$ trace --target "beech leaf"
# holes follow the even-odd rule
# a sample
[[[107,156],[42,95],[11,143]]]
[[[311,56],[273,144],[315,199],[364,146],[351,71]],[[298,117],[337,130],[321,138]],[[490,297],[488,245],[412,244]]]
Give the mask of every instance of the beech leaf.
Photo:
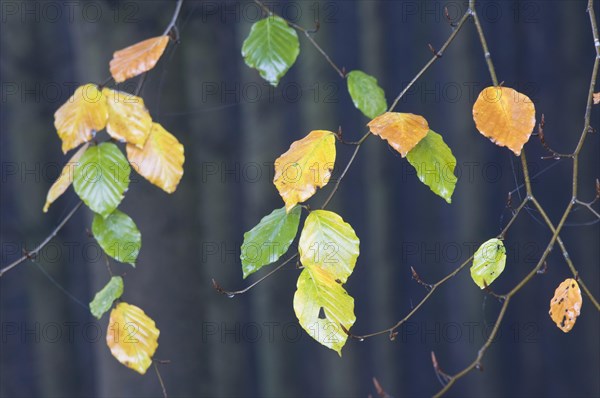
[[[502,273],[505,267],[506,259],[506,250],[503,243],[500,239],[493,238],[482,244],[474,254],[473,263],[470,269],[473,281],[482,289],[492,284],[495,279]]]
[[[136,306],[121,302],[111,311],[106,340],[112,354],[119,362],[128,367],[143,375],[152,363],[152,358],[158,346],[158,339],[160,332],[155,326],[155,322]]]
[[[113,276],[110,280],[101,290],[97,292],[92,302],[89,304],[91,313],[98,319],[100,319],[104,313],[110,310],[115,300],[121,297],[124,289],[123,280],[121,276]]]
[[[134,266],[141,247],[141,234],[133,220],[126,214],[116,209],[106,218],[98,214],[95,214],[92,225],[92,233],[105,253],[116,260],[124,263],[128,263]]]
[[[145,106],[143,99],[128,93],[104,88],[103,92],[107,102],[109,117],[106,128],[109,135],[113,138],[122,142],[126,142],[137,146],[141,148],[146,142],[152,126],[152,120],[148,111]]]
[[[89,141],[94,137],[96,132],[105,128],[108,116],[108,109],[106,103],[106,98],[96,85],[92,84],[87,84],[77,88],[74,93],[54,114],[54,124],[58,134],[62,142],[62,151],[65,153],[81,144]]]
[[[408,113],[387,112],[375,118],[368,123],[371,133],[380,137],[388,141],[389,145],[404,157],[427,135],[429,128],[427,121],[421,116]]]
[[[128,79],[139,75],[152,69],[163,54],[166,47],[169,41],[169,36],[165,35],[148,39],[140,42],[115,52],[110,63],[110,71],[116,83],[120,83]]]
[[[354,70],[347,74],[347,86],[355,107],[361,111],[366,116],[370,119],[377,117],[386,111],[387,107],[387,103],[383,89],[378,84],[375,78],[359,70]]]
[[[86,143],[75,153],[63,168],[60,175],[48,191],[45,204],[43,208],[43,212],[46,213],[49,207],[57,198],[61,196],[72,183],[74,176],[74,169],[81,157],[90,145]]]
[[[473,107],[473,117],[478,131],[483,135],[499,146],[506,146],[518,156],[521,152],[522,148],[529,138],[535,126],[535,106],[529,97],[510,88],[492,86],[484,89],[479,95]]]
[[[318,188],[322,188],[329,182],[333,169],[336,157],[335,136],[333,132],[324,130],[315,130],[302,139],[295,142],[290,146],[289,150],[280,156],[275,162],[275,168],[274,183],[285,203],[288,212],[297,204],[305,201],[312,197]]]
[[[581,310],[582,304],[582,298],[581,291],[577,282],[575,279],[570,278],[563,281],[557,288],[553,297],[550,302],[550,306],[549,315],[556,324],[558,328],[567,333],[572,329]]]

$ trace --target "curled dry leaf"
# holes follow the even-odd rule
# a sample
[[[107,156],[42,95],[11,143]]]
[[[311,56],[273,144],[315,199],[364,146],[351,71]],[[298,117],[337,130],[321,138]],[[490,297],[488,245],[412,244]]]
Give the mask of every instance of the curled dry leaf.
[[[600,92],[598,92],[593,94],[593,103],[597,105],[598,104],[600,104]]]
[[[81,157],[87,149],[90,143],[86,143],[75,153],[63,168],[60,175],[48,191],[45,204],[43,208],[43,212],[46,213],[49,207],[57,198],[61,196],[72,183],[74,176],[74,169]]]
[[[152,358],[158,346],[158,339],[160,332],[155,326],[155,322],[144,313],[145,312],[136,306],[121,302],[111,311],[107,334],[107,344],[110,349],[112,354],[119,362],[143,375],[152,363]]]
[[[95,84],[87,84],[78,87],[72,96],[58,109],[54,115],[55,120],[54,124],[59,136],[62,141],[62,150],[65,153],[83,143],[91,140],[97,131],[104,129],[107,123],[108,115],[108,110],[106,104],[106,99],[103,94]]]
[[[148,71],[154,67],[164,52],[170,37],[165,35],[148,39],[130,46],[121,50],[115,52],[110,63],[110,71],[115,81],[119,83]]]
[[[522,148],[529,138],[535,126],[535,106],[529,97],[510,88],[492,86],[484,89],[479,95],[473,107],[473,117],[478,131],[497,145],[507,147],[518,156],[521,152]]]
[[[391,146],[404,157],[412,149],[427,135],[429,128],[427,121],[422,116],[409,113],[386,112],[368,123],[371,133],[375,134],[388,141],[389,145]]]
[[[125,92],[104,88],[103,93],[106,98],[109,116],[106,128],[109,135],[113,138],[122,142],[126,142],[135,145],[139,147],[143,147],[150,132],[152,125],[152,120],[142,98]]]
[[[572,329],[580,312],[582,304],[582,298],[581,291],[577,282],[575,279],[569,278],[562,282],[555,291],[554,297],[550,300],[550,306],[549,315],[556,324],[558,328],[567,333]]]
[[[317,188],[322,188],[329,182],[336,158],[335,137],[334,132],[323,130],[315,130],[302,139],[295,142],[290,146],[289,150],[280,156],[275,162],[275,168],[274,183],[284,201],[288,212],[297,204],[305,201],[314,195]]]
[[[153,184],[159,187],[168,193],[173,193],[176,189],[183,175],[183,166],[185,159],[183,145],[171,134],[167,131],[158,123],[153,123],[149,136],[145,144],[141,149],[134,145],[130,144],[126,145],[127,156],[131,164],[137,172]]]

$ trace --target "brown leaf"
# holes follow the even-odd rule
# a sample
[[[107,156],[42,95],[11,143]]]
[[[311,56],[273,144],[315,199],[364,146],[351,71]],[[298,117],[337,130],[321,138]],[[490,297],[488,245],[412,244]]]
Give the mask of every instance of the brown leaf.
[[[593,103],[596,104],[600,104],[600,92],[598,92],[593,94]]]
[[[429,128],[426,119],[419,115],[408,113],[387,112],[377,117],[368,123],[371,133],[375,134],[388,141],[389,145],[391,146],[404,157],[412,149],[427,135]]]
[[[110,70],[115,82],[119,83],[148,71],[154,67],[162,55],[169,41],[169,36],[158,36],[160,37],[151,38],[135,44],[114,53],[113,58],[110,62]]]

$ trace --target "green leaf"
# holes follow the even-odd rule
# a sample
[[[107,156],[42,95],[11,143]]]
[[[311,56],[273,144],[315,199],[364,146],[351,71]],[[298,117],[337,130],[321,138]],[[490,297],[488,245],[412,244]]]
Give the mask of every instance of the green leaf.
[[[123,199],[123,195],[129,184],[129,177],[131,169],[125,157],[116,145],[112,143],[102,143],[102,144],[88,148],[81,158],[74,172],[73,186],[77,194],[86,204],[94,212],[106,217],[113,212]]]
[[[257,69],[262,77],[272,85],[277,86],[278,82],[294,63],[299,53],[299,43],[296,31],[288,25],[286,21],[278,16],[272,15],[253,24],[249,35],[243,43],[242,54],[246,63],[249,67]]]
[[[386,112],[387,108],[387,103],[384,91],[378,84],[375,78],[359,70],[353,70],[347,76],[347,80],[348,90],[355,106],[368,118],[372,119]]]
[[[118,210],[114,210],[108,217],[104,218],[98,214],[95,215],[92,225],[92,231],[94,236],[106,254],[119,261],[124,263],[128,263],[134,266],[141,247],[141,234],[134,222],[128,215]]]
[[[264,266],[272,263],[278,260],[282,255],[286,253],[297,233],[301,211],[301,206],[295,206],[288,214],[285,208],[277,209],[265,217],[253,228],[244,234],[244,241],[242,245],[240,258],[242,263],[243,276],[244,278],[257,271]]]
[[[418,178],[431,189],[434,193],[443,198],[449,203],[451,203],[451,197],[456,186],[457,178],[454,174],[456,164],[456,160],[451,150],[443,140],[442,136],[429,129],[427,134],[413,149],[409,151],[406,157],[408,161],[416,170]]]
[[[350,225],[334,212],[323,210],[315,210],[310,213],[305,222],[299,242],[300,260],[304,266],[317,265],[321,268],[329,271],[334,278],[344,283],[353,270],[359,255],[359,239]]]
[[[92,302],[89,304],[91,312],[97,319],[100,319],[104,313],[110,310],[114,301],[121,297],[124,289],[123,279],[119,276],[113,276],[110,280],[101,290],[97,292]]]
[[[297,290],[294,296],[293,304],[295,313],[301,326],[316,340],[323,345],[337,352],[341,357],[341,350],[345,343],[348,336],[344,329],[350,330],[356,319],[354,312],[354,300],[329,271],[314,265],[308,265],[302,272],[297,283]],[[319,317],[322,308],[326,319]]]
[[[473,264],[470,270],[473,281],[482,289],[484,289],[486,284],[489,286],[504,270],[506,261],[506,250],[501,240],[494,238],[482,244],[474,254]]]

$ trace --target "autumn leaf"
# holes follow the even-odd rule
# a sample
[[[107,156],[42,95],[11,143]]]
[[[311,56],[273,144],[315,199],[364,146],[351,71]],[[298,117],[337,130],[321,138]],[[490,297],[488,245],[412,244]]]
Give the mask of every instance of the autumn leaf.
[[[112,307],[114,301],[121,297],[124,289],[123,279],[119,276],[113,276],[110,280],[101,290],[97,292],[93,300],[89,305],[92,315],[98,319]]]
[[[116,83],[120,83],[130,78],[134,77],[150,70],[154,67],[162,55],[169,41],[169,36],[165,35],[148,39],[115,52],[110,63],[110,71]]]
[[[249,35],[243,43],[242,54],[246,63],[249,67],[257,69],[262,77],[272,85],[277,86],[280,80],[294,63],[299,53],[299,42],[296,31],[288,25],[284,19],[274,15],[270,15],[252,25]]]
[[[141,149],[129,143],[126,147],[127,156],[134,169],[141,175],[153,184],[159,187],[168,193],[173,193],[176,189],[183,175],[183,166],[185,159],[184,152],[184,148],[174,136],[167,131],[159,123],[153,123],[150,132],[149,136],[145,144]]]
[[[375,118],[368,123],[371,133],[375,134],[388,141],[389,145],[391,146],[404,157],[427,135],[429,128],[427,121],[421,116],[408,113],[387,112]]]
[[[493,238],[482,244],[475,253],[473,259],[473,264],[470,269],[473,281],[482,289],[492,284],[492,282],[504,271],[506,260],[506,250],[503,243],[500,239]]]
[[[572,329],[581,310],[582,304],[582,298],[581,291],[577,282],[575,279],[570,278],[563,281],[557,288],[553,297],[550,302],[550,306],[549,315],[556,324],[558,328],[567,333]]]
[[[335,351],[341,356],[341,349],[345,344],[348,336],[344,329],[349,331],[356,320],[354,312],[354,300],[330,272],[315,265],[307,265],[302,272],[297,282],[297,288],[293,302],[294,311],[303,329],[308,332],[311,337],[323,345]],[[325,318],[319,317],[322,309]]]
[[[49,207],[57,198],[61,196],[72,183],[74,176],[74,169],[81,157],[88,148],[89,144],[85,144],[75,153],[63,168],[60,175],[48,191],[45,204],[43,208],[43,212],[46,213]]]
[[[529,138],[535,126],[535,107],[533,102],[525,95],[507,87],[486,87],[479,95],[473,107],[473,117],[478,131],[497,145],[507,147],[518,156],[521,152],[522,148]]]
[[[108,142],[88,148],[82,156],[74,171],[73,186],[77,194],[91,210],[105,217],[109,216],[122,200],[125,192],[129,185],[130,167],[125,157],[115,144]]]
[[[108,116],[108,109],[106,103],[106,99],[101,91],[99,91],[97,86],[93,84],[87,84],[77,88],[73,95],[54,113],[54,124],[59,136],[62,141],[62,150],[65,153],[83,143],[90,141],[94,136],[96,132],[105,128]]]
[[[299,251],[301,263],[305,266],[310,265],[316,265],[327,270],[343,284],[353,271],[359,254],[359,247],[360,241],[352,227],[337,214],[326,210],[315,210],[310,212],[304,223],[299,242]]]
[[[329,182],[336,158],[335,137],[334,132],[323,130],[315,130],[302,139],[293,143],[288,150],[275,161],[275,168],[274,183],[285,203],[288,212],[297,204],[305,201],[314,195],[317,188],[322,188]]]
[[[600,92],[596,92],[598,93],[593,93],[593,103],[597,105],[598,104],[600,104]]]
[[[141,147],[145,144],[152,126],[152,120],[148,111],[145,106],[143,99],[128,93],[104,88],[103,93],[106,98],[109,116],[106,128],[109,135],[114,139]]]
[[[112,354],[119,362],[143,375],[151,364],[153,356],[158,346],[159,330],[155,327],[155,322],[145,314],[143,310],[133,305],[121,302],[111,311],[106,340]]]
[[[301,207],[297,206],[287,213],[285,208],[277,209],[261,219],[261,221],[252,229],[244,234],[244,241],[241,247],[241,253],[240,257],[242,265],[243,277],[245,278],[263,267],[276,261],[286,252],[296,236],[299,224],[301,212]]]

